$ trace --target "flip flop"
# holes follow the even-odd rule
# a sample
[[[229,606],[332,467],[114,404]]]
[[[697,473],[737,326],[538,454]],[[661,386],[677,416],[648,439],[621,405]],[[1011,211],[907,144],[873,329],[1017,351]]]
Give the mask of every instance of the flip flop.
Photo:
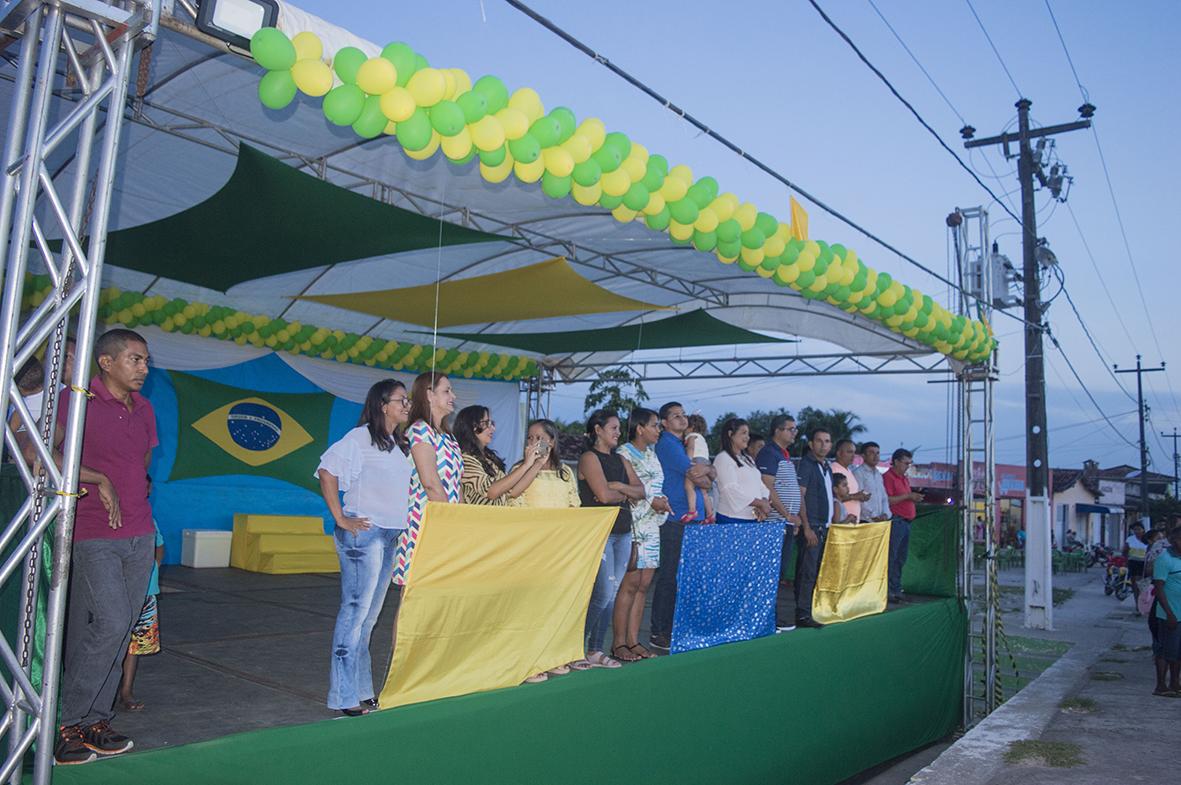
[[[611,657],[623,663],[637,662],[642,658],[631,651],[629,646],[624,645],[618,645],[613,647]],[[625,652],[625,656],[620,656],[618,652],[621,650]]]
[[[523,683],[532,684],[541,683],[548,680],[548,676],[546,672],[540,672],[542,673],[535,674],[525,678]]]
[[[622,663],[602,652],[591,652],[586,659],[593,667],[601,668],[614,669],[622,667]]]
[[[568,674],[571,669],[568,665],[560,665],[556,667],[548,670],[547,673],[552,676],[560,676]]]
[[[134,700],[128,701],[120,701],[121,706],[125,711],[134,712],[144,711],[145,705],[142,701]]]
[[[641,659],[646,659],[655,658],[659,656],[652,652],[639,643],[628,646],[628,648]]]

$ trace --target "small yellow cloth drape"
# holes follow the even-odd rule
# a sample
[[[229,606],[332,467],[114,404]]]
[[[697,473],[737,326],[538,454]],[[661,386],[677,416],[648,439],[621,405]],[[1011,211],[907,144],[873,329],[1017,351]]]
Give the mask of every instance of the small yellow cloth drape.
[[[383,708],[517,685],[526,677],[583,657],[583,634],[588,603],[607,537],[616,516],[617,508],[537,509],[429,503],[427,507],[399,609],[396,642],[389,675],[379,698]]]
[[[812,603],[813,617],[816,621],[826,624],[846,621],[881,612],[887,607],[887,578],[889,550],[890,522],[856,524],[834,524],[829,527]]]

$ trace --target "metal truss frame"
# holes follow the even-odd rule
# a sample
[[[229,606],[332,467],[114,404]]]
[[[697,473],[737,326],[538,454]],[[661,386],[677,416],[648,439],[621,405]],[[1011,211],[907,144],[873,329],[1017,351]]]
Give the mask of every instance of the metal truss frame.
[[[598,372],[609,368],[625,370],[644,381],[795,377],[906,374],[945,374],[950,369],[945,356],[928,352],[897,351],[878,353],[843,353],[777,356],[735,357],[691,359],[635,359],[612,362],[583,362],[567,366],[559,365],[555,368],[567,382],[591,381]]]
[[[71,395],[60,448],[60,465],[55,458],[58,392],[64,384],[83,391],[94,334],[118,146],[134,50],[155,35],[160,0],[29,0],[11,7],[0,25],[21,41],[3,155],[3,186],[0,192],[0,236],[5,242],[0,344],[0,412],[12,405],[22,423],[41,423],[19,436],[5,420],[2,437],[28,492],[28,498],[0,534],[0,545],[8,554],[0,568],[0,585],[19,584],[24,601],[17,629],[4,629],[0,638],[0,659],[4,665],[0,693],[6,709],[0,724],[5,758],[0,770],[0,781],[20,783],[30,762],[35,785],[50,783],[55,743],[63,629],[86,402],[86,395]],[[19,312],[30,252],[40,257],[54,283],[55,292],[30,314]],[[44,350],[46,370],[42,411],[30,412],[17,387],[15,375],[28,360]],[[34,672],[33,630],[47,538],[52,540],[45,610],[45,637],[39,684]],[[51,100],[63,77],[78,95],[75,105],[51,121]],[[75,166],[72,178],[55,178],[47,165],[51,153],[72,149]],[[60,378],[71,324],[75,324],[77,362],[71,379]],[[46,238],[52,235],[63,236],[62,251],[52,251]]]

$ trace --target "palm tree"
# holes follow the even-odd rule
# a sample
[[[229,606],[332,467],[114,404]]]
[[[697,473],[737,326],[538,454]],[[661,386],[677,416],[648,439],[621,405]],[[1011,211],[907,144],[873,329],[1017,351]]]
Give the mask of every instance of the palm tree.
[[[827,411],[805,406],[799,413],[797,420],[800,437],[792,448],[792,452],[802,455],[806,447],[806,437],[816,429],[826,429],[831,435],[833,444],[842,439],[853,439],[867,430],[865,426],[858,421],[859,417],[853,412],[837,409]]]

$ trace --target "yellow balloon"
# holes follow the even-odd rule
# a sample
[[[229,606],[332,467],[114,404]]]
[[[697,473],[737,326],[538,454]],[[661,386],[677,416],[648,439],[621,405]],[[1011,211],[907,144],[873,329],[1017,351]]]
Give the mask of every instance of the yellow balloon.
[[[641,144],[633,141],[631,144],[631,149],[629,154],[629,158],[637,158],[645,168],[646,173],[646,167],[650,154],[647,148]],[[642,178],[632,178],[637,180]]]
[[[527,164],[518,162],[514,164],[513,170],[517,179],[525,183],[534,183],[540,180],[545,172],[544,160],[540,157],[531,163]]]
[[[781,264],[774,270],[774,274],[777,280],[790,285],[794,283],[798,278],[801,272],[796,264]]]
[[[601,176],[600,183],[604,193],[610,196],[623,196],[631,186],[631,179],[625,171],[621,168]]]
[[[356,86],[369,95],[382,95],[396,86],[397,74],[395,67],[390,61],[380,57],[374,57],[361,64],[356,73]]]
[[[522,112],[527,118],[529,123],[534,122],[545,114],[543,105],[537,92],[528,87],[516,90],[509,98],[508,107]]]
[[[505,133],[500,121],[496,117],[488,115],[482,118],[470,127],[472,141],[479,150],[490,151],[500,148],[505,142]]]
[[[738,222],[742,230],[746,231],[754,227],[757,215],[757,208],[752,204],[748,202],[739,206],[734,212],[733,218]]]
[[[814,253],[809,253],[806,248],[805,251],[801,252],[797,259],[797,265],[801,272],[805,272],[810,271],[814,268],[817,257]]]
[[[694,225],[695,229],[702,232],[712,232],[716,230],[719,223],[719,219],[717,214],[711,207],[707,207],[699,212],[698,218]]]
[[[716,251],[716,255],[719,261],[725,264],[731,264],[738,260],[738,255],[732,256],[727,256],[723,255],[721,251]]]
[[[691,169],[687,165],[679,164],[671,168],[668,173],[668,178],[678,180],[684,183],[686,188],[693,183],[693,177]]]
[[[666,202],[663,196],[658,192],[649,194],[649,200],[642,212],[647,215],[656,215],[662,212],[666,206]]]
[[[472,151],[473,143],[469,129],[465,126],[459,133],[453,136],[443,138],[441,142],[441,147],[445,156],[449,159],[455,161],[465,158]]]
[[[615,208],[612,212],[613,217],[618,221],[622,223],[626,223],[635,220],[637,216],[637,212],[632,210],[621,204]]]
[[[322,43],[318,36],[311,32],[306,31],[297,34],[290,40],[295,49],[297,61],[307,59],[322,59],[323,55],[323,48]]]
[[[396,123],[392,121],[388,121],[383,131],[384,134],[394,136],[392,135],[396,135]]]
[[[671,237],[677,240],[684,241],[691,239],[693,235],[694,228],[692,224],[681,224],[675,221],[670,221],[668,230]]]
[[[447,100],[453,100],[456,95],[457,85],[455,76],[451,69],[439,69],[442,76],[443,76],[445,85],[443,98]]]
[[[584,162],[589,159],[592,154],[592,148],[590,142],[586,137],[576,133],[560,145],[564,149],[570,154],[573,160],[576,165]]]
[[[666,202],[671,203],[679,200],[685,197],[688,186],[681,180],[670,175],[665,180],[658,192],[665,198]]]
[[[741,258],[749,265],[754,265],[759,264],[765,259],[765,251],[761,248],[753,248],[741,247]]]
[[[760,277],[767,278],[771,278],[774,274],[774,270],[768,269],[764,267],[760,266],[755,269],[755,271]]]
[[[403,149],[403,152],[409,157],[416,160],[426,160],[433,156],[439,149],[441,142],[441,137],[437,132],[432,131],[431,141],[422,150],[416,151],[412,151]]]
[[[813,292],[819,292],[825,289],[829,283],[826,275],[820,275],[815,277],[814,282],[807,288]]]
[[[396,123],[405,121],[412,116],[417,107],[414,98],[406,88],[395,86],[382,94],[379,100],[381,110],[388,120]]]
[[[720,222],[728,220],[732,217],[735,207],[728,198],[729,194],[721,194],[708,207],[717,217]]]
[[[809,240],[804,245],[803,251],[807,251],[811,256],[818,257],[820,254],[820,247],[815,241]]]
[[[856,252],[851,249],[847,249],[843,264],[851,265],[854,270],[858,270],[858,258]]]
[[[646,157],[642,160],[636,154],[633,146],[633,152],[621,164],[620,169],[625,170],[632,182],[637,182],[643,179],[646,174]]]
[[[446,82],[442,73],[436,69],[428,67],[415,72],[410,78],[406,86],[418,106],[427,107],[433,106],[443,99],[446,87]]]
[[[773,235],[765,240],[764,249],[766,255],[774,258],[780,256],[784,251],[786,247],[786,243],[777,235]]]
[[[296,61],[291,70],[291,75],[298,89],[307,95],[315,97],[323,96],[331,89],[333,82],[333,74],[328,65],[318,59],[305,59]]]
[[[572,185],[572,195],[577,203],[581,205],[587,206],[596,205],[602,194],[602,190],[599,183],[595,183],[590,186],[582,186],[575,182]]]
[[[585,137],[590,143],[593,151],[597,151],[603,145],[606,134],[605,124],[599,118],[587,118],[579,124],[575,134]]]
[[[572,172],[575,164],[571,154],[561,147],[552,147],[544,150],[542,154],[546,171],[555,176],[560,177],[568,177]]]
[[[472,82],[469,75],[463,69],[457,68],[449,69],[452,74],[456,84],[456,90],[455,95],[457,96],[470,91],[472,87]]]
[[[500,121],[506,140],[513,140],[523,137],[528,131],[530,122],[526,114],[519,110],[511,107],[504,107],[494,115]]]

